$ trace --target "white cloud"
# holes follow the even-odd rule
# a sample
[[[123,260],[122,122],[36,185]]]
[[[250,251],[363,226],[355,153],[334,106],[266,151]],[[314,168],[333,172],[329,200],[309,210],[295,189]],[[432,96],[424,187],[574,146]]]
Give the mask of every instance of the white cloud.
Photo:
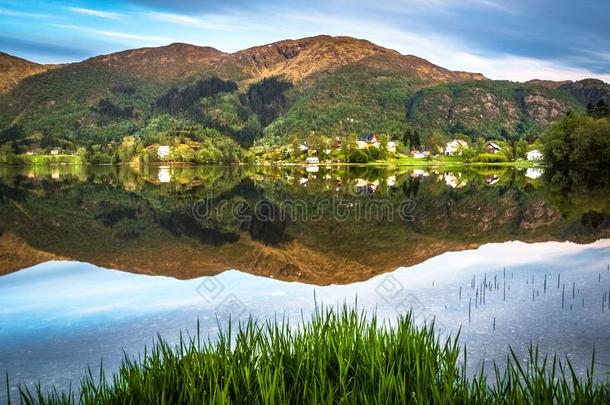
[[[525,81],[533,79],[540,79],[561,81],[562,80],[578,80],[586,78],[595,78],[610,82],[610,74],[598,74],[585,69],[563,65],[560,61],[544,60],[513,55],[508,54],[490,57],[481,56],[463,51],[448,54],[446,60],[446,65],[456,69],[464,70],[468,69],[482,72],[488,77],[492,79],[519,81]]]
[[[435,12],[452,12],[458,9],[475,9],[484,8],[508,14],[521,14],[520,8],[514,3],[509,6],[500,1],[492,0],[471,0],[468,2],[461,0],[398,0],[400,1],[384,2],[357,1],[358,6],[371,10],[407,14],[428,13],[431,9]]]
[[[288,14],[284,16],[289,25],[299,26],[306,25],[310,31],[304,35],[322,32],[334,35],[347,35],[360,37],[382,46],[397,50],[402,53],[416,55],[448,69],[482,73],[488,78],[500,80],[525,81],[533,79],[558,80],[576,80],[593,77],[610,82],[610,74],[598,74],[583,68],[574,67],[557,60],[546,60],[507,54],[486,55],[473,50],[455,38],[439,34],[410,31],[373,21],[366,21],[335,15],[314,15]]]
[[[178,14],[155,12],[144,13],[145,17],[152,20],[205,30],[216,31],[225,31],[227,32],[256,30],[269,30],[270,26],[253,22],[251,16],[229,15],[223,15],[209,14],[201,16],[187,16]]]
[[[48,15],[35,13],[23,12],[5,9],[0,9],[0,16],[20,17],[31,18],[47,18],[50,16]]]
[[[118,20],[124,17],[123,15],[115,12],[111,12],[85,8],[73,7],[69,7],[68,9],[73,12],[76,13],[94,16],[106,19]]]
[[[146,35],[133,34],[115,31],[99,30],[81,26],[61,24],[53,24],[55,27],[67,29],[76,30],[93,34],[103,35],[108,37],[132,40],[141,43],[157,45],[163,45],[178,41],[167,37]]]
[[[204,26],[205,22],[198,18],[168,13],[163,13],[153,12],[151,13],[147,13],[146,16],[151,19],[159,21],[188,26]]]

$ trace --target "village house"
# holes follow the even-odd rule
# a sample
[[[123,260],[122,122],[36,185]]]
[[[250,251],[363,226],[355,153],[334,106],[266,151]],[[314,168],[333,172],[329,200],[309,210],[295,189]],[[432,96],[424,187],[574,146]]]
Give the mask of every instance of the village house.
[[[60,154],[60,150],[58,149],[51,149],[50,152],[51,155],[58,155]]]
[[[415,150],[410,153],[413,158],[421,159],[426,158],[431,155],[429,151],[415,151]]]
[[[526,154],[526,159],[531,161],[532,160],[542,160],[543,158],[543,153],[536,149],[533,150],[529,151]]]
[[[396,152],[396,142],[392,141],[389,141],[387,144],[387,150],[390,152]]]
[[[169,146],[168,146],[162,145],[164,146],[159,146],[157,153],[158,153],[159,158],[163,159],[169,156],[171,151]]]
[[[380,143],[379,138],[376,134],[370,133],[369,134],[365,134],[360,136],[356,143],[358,149],[365,149],[371,146],[379,147]]]
[[[494,154],[498,153],[501,149],[501,147],[495,143],[492,142],[488,142],[485,146],[485,148],[486,152],[490,154]]]
[[[310,156],[306,158],[306,163],[309,164],[315,165],[319,164],[319,158],[315,156]]]
[[[461,155],[463,149],[467,148],[468,146],[467,142],[463,140],[457,139],[451,141],[447,143],[444,149],[444,154],[447,156]]]

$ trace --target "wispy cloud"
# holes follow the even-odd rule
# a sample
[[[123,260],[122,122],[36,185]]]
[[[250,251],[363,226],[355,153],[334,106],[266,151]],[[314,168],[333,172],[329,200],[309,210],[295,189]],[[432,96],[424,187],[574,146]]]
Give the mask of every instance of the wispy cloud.
[[[385,2],[356,1],[357,5],[365,9],[372,10],[396,12],[406,14],[414,14],[434,10],[434,12],[447,12],[459,9],[474,9],[472,8],[486,9],[509,14],[518,14],[520,11],[518,7],[514,6],[509,7],[504,3],[494,0],[472,0],[468,2],[461,0],[398,0],[400,1]]]
[[[148,44],[164,45],[176,41],[167,37],[147,35],[143,35],[120,32],[116,31],[100,30],[76,25],[60,24],[52,24],[56,27],[66,29],[76,30],[93,34],[101,35],[113,38],[125,39]]]
[[[145,17],[152,20],[173,24],[205,30],[218,31],[234,31],[257,28],[256,23],[253,23],[251,19],[242,19],[234,15],[220,15],[210,14],[202,16],[187,16],[179,14],[156,12],[145,13]],[[257,27],[262,29],[262,26]]]
[[[597,78],[610,83],[610,74],[596,73],[588,69],[571,66],[565,64],[560,60],[546,60],[519,56],[507,54],[492,57],[488,57],[466,52],[458,52],[453,54],[449,54],[450,63],[462,66],[466,66],[470,70],[474,70],[484,72],[489,78],[496,79],[519,81],[525,81],[540,78],[559,81],[566,80],[578,80],[586,78]]]
[[[388,24],[381,24],[352,17],[328,14],[284,14],[284,21],[286,25],[303,26],[303,21],[311,30],[338,35],[349,35],[365,38],[373,42],[399,51],[404,54],[413,54],[427,59],[431,62],[450,69],[484,73],[489,78],[502,80],[525,81],[536,78],[542,78],[550,80],[577,80],[590,77],[594,77],[610,82],[610,74],[597,74],[588,69],[575,67],[561,60],[549,60],[526,57],[505,53],[486,54],[471,47],[454,37],[431,32],[411,31]],[[358,27],[356,36],[353,27]]]
[[[90,50],[82,48],[77,45],[61,45],[48,38],[24,38],[8,35],[4,35],[0,34],[0,49],[10,53],[15,53],[22,57],[44,63],[49,62],[53,63],[60,62],[69,62],[91,56],[92,52]]]
[[[76,13],[93,16],[102,18],[106,19],[117,20],[121,19],[125,16],[119,13],[99,10],[86,8],[74,7],[68,7],[69,10]]]
[[[5,9],[0,9],[0,16],[18,17],[33,18],[46,18],[50,17],[49,15],[36,13],[23,12]]]
[[[189,26],[201,26],[205,25],[204,21],[198,18],[176,14],[168,13],[153,12],[144,14],[149,18],[158,21],[166,22],[174,24]]]

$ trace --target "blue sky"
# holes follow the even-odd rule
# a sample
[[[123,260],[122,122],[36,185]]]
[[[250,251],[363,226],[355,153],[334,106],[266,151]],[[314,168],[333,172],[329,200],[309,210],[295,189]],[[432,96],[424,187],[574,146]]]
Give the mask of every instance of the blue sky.
[[[293,2],[270,0],[259,1],[237,0],[172,1],[158,0],[95,1],[72,1],[1,0],[0,5],[0,50],[38,62],[47,63],[73,62],[95,55],[144,46],[156,46],[179,42],[212,46],[228,52],[279,40],[320,34],[345,35],[368,39],[377,44],[422,57],[447,68],[480,72],[493,79],[527,80],[533,78],[560,80],[594,77],[610,82],[610,0],[511,0],[398,0],[390,2],[363,0],[317,0]]]

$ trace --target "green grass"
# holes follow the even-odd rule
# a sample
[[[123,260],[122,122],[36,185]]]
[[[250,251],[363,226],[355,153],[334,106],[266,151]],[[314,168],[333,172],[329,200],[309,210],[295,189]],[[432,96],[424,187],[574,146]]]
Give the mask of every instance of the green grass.
[[[537,350],[531,349],[527,367],[522,366],[513,351],[508,357],[508,366],[502,371],[494,366],[495,378],[488,382],[483,372],[468,380],[460,361],[462,357],[457,338],[438,339],[433,325],[417,328],[409,315],[398,318],[396,325],[390,326],[347,307],[340,310],[318,308],[310,321],[294,325],[278,320],[261,324],[251,321],[239,326],[236,334],[230,326],[222,331],[217,342],[201,341],[199,336],[186,340],[173,347],[161,340],[139,361],[126,358],[117,373],[107,383],[103,373],[98,379],[90,371],[80,384],[81,395],[55,392],[44,394],[38,389],[19,389],[22,403],[61,404],[79,403],[92,404],[248,403],[312,404],[331,403],[414,403],[427,404],[506,403],[513,404],[546,403],[581,403],[602,404],[610,402],[610,386],[594,382],[592,371],[583,379],[578,378],[570,364],[554,359],[541,358]]]
[[[462,158],[455,156],[441,156],[429,159],[419,159],[408,156],[401,156],[400,158],[388,161],[388,162],[398,166],[416,166],[423,167],[432,166],[447,167],[451,166],[455,167],[470,166],[478,167],[479,166],[498,166],[524,168],[529,168],[541,166],[542,162],[523,160],[499,162],[465,162]]]
[[[83,160],[80,156],[67,154],[53,155],[24,155],[14,155],[8,156],[4,155],[0,155],[0,164],[27,165],[39,165],[62,164],[84,164]]]

